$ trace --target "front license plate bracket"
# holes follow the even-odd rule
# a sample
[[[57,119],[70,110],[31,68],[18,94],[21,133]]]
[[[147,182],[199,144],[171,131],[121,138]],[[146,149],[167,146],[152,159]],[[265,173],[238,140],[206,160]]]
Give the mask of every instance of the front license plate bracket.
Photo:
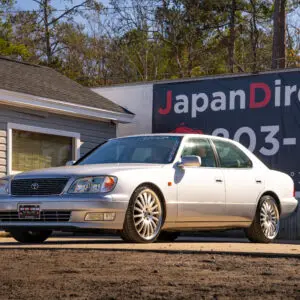
[[[18,209],[18,215],[19,219],[28,220],[33,220],[40,219],[40,205],[38,204],[19,204]]]

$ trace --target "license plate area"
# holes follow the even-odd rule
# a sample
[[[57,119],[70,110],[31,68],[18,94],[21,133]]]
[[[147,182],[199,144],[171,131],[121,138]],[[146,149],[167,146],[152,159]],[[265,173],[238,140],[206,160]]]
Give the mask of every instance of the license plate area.
[[[19,204],[18,209],[18,215],[19,219],[29,220],[33,220],[40,219],[40,205],[38,204]]]

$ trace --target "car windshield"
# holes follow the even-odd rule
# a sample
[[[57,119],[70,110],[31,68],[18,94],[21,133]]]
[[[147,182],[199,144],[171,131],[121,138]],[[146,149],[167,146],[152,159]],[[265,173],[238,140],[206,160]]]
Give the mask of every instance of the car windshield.
[[[139,136],[135,137],[129,137],[110,140],[79,161],[77,165],[94,164],[117,163],[138,163],[161,164],[166,164],[171,163],[174,159],[182,138],[179,136]]]

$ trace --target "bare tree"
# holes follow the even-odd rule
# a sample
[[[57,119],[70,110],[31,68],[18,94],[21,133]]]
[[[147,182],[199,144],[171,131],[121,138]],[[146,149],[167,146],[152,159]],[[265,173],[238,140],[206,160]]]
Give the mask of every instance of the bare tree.
[[[257,70],[257,49],[259,36],[259,32],[257,26],[257,13],[256,0],[250,0],[251,13],[250,24],[250,34],[252,53],[253,58],[252,65],[252,72],[256,72]]]
[[[236,5],[236,0],[232,0],[231,5],[230,15],[229,28],[230,33],[228,49],[229,68],[230,72],[233,73],[234,71],[234,55],[235,37],[235,23]]]
[[[272,69],[285,68],[286,64],[286,8],[286,4],[287,0],[275,0],[274,6],[273,27],[273,35],[272,58]]]
[[[64,18],[69,18],[78,12],[79,9],[84,8],[92,8],[92,7],[96,9],[100,7],[97,1],[91,0],[86,0],[76,5],[71,5],[70,7],[66,7],[65,10],[58,15],[55,14],[56,10],[51,6],[51,0],[32,0],[39,5],[39,9],[41,13],[41,21],[40,21],[43,26],[44,30],[44,34],[45,52],[47,59],[47,63],[50,64],[52,63],[53,56],[59,43],[56,39],[52,40],[52,33],[53,29],[58,22]],[[72,1],[69,2],[72,3]]]

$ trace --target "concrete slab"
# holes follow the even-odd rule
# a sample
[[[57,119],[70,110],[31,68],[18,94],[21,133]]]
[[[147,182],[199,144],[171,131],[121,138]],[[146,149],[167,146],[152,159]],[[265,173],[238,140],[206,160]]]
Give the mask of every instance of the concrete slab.
[[[190,237],[181,237],[172,243],[135,244],[126,243],[116,237],[109,237],[55,237],[49,238],[44,244],[21,244],[16,242],[11,238],[0,238],[0,249],[43,249],[47,250],[56,249],[96,250],[131,251],[145,251],[165,253],[213,253],[266,256],[276,256],[280,257],[289,256],[300,257],[300,241],[295,241],[285,242],[281,241],[273,244],[257,244],[248,242],[246,239],[208,238]]]

